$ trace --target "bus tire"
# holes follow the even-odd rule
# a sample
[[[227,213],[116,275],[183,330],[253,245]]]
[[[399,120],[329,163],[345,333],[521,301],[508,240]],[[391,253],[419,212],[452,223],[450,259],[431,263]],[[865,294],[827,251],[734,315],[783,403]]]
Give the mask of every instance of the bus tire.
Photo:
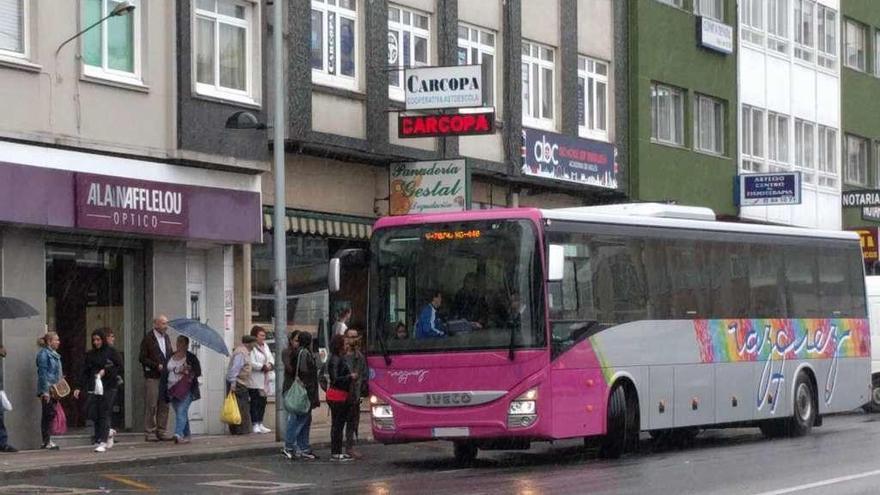
[[[788,431],[788,435],[792,437],[800,437],[808,434],[815,423],[818,412],[818,408],[816,396],[816,392],[811,380],[805,372],[799,373],[795,382],[793,398],[793,416],[787,420]]]
[[[475,443],[463,441],[453,441],[454,457],[457,464],[467,466],[473,464],[478,454],[478,448]]]
[[[635,397],[630,397],[622,384],[618,383],[614,387],[609,395],[606,419],[607,423],[606,433],[602,438],[600,443],[599,456],[606,459],[617,459],[627,452],[635,449],[638,444],[638,407]]]
[[[786,427],[784,420],[774,419],[769,420],[764,420],[758,423],[759,429],[765,437],[772,439],[781,437],[785,435]]]
[[[863,408],[865,412],[872,413],[876,413],[880,412],[880,374],[875,373],[872,377],[871,401],[864,405]]]

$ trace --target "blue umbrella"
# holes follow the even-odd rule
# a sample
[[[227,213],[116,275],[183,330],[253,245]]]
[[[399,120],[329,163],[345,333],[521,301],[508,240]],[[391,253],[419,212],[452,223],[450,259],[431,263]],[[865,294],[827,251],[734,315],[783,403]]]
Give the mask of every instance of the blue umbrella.
[[[169,326],[173,328],[179,333],[186,336],[204,346],[215,351],[227,356],[229,355],[228,349],[223,339],[217,331],[200,321],[186,318],[179,318],[169,322]]]

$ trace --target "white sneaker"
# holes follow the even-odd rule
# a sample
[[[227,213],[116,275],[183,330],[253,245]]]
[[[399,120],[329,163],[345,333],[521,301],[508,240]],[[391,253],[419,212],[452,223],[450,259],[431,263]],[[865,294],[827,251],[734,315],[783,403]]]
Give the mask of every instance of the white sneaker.
[[[257,434],[262,433],[262,430],[260,429],[258,424],[254,424],[252,428],[252,432]]]
[[[107,444],[103,442],[101,443],[99,443],[97,447],[94,450],[95,452],[102,453],[106,452],[107,448]]]
[[[259,425],[262,433],[268,433],[272,432],[272,430],[266,427],[262,423]]]
[[[116,433],[115,429],[110,429],[109,432],[108,436],[108,440],[106,444],[106,449],[111,449],[114,445],[114,437]]]

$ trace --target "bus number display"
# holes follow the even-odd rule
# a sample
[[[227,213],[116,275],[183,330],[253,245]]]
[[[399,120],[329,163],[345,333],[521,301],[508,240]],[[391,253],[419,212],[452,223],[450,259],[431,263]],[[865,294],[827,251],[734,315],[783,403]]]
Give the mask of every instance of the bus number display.
[[[442,231],[425,233],[424,236],[426,240],[435,242],[444,241],[456,240],[477,239],[481,237],[481,231],[474,229],[472,230]]]

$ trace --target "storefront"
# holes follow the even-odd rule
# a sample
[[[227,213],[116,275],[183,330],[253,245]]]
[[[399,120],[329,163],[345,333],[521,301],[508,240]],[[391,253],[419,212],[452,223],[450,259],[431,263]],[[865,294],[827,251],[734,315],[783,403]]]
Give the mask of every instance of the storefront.
[[[6,420],[13,444],[29,449],[39,446],[39,405],[36,398],[35,341],[46,329],[59,332],[64,373],[73,386],[80,385],[85,352],[90,349],[89,336],[94,329],[111,329],[124,362],[123,385],[113,414],[117,429],[137,431],[142,427],[142,375],[137,358],[140,343],[155,314],[164,312],[169,318],[198,317],[220,332],[230,347],[233,343],[234,271],[233,245],[261,240],[259,177],[22,145],[2,144],[0,167],[0,292],[22,299],[40,310],[40,316],[29,319],[2,321],[2,342],[10,354],[2,363],[3,387],[16,406]],[[218,411],[222,404],[225,357],[196,345],[194,350],[203,362],[203,398],[190,411],[195,433],[222,432]],[[63,402],[72,434],[85,433],[84,402],[70,397]]]

